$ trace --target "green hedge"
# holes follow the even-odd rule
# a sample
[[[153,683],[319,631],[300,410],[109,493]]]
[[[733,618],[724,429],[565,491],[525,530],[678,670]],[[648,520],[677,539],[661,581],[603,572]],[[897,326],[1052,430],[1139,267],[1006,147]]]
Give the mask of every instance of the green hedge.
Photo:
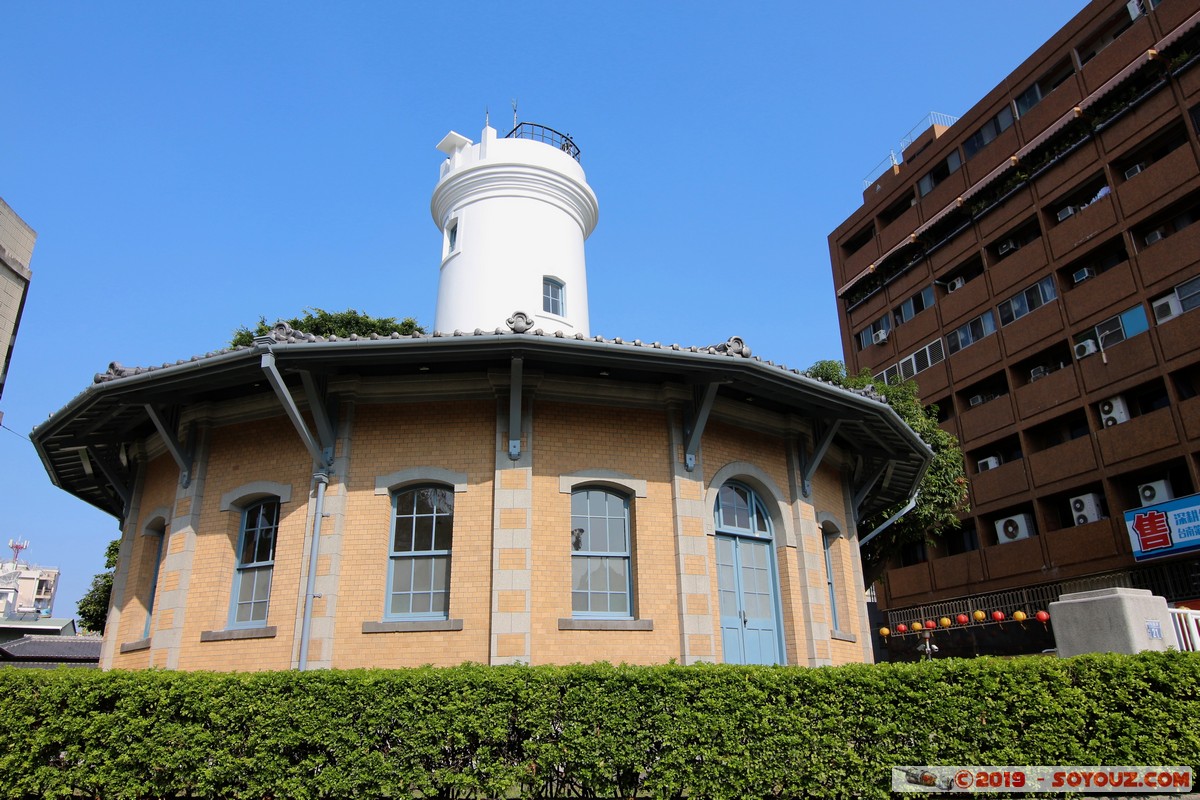
[[[211,798],[488,797],[888,797],[891,765],[1200,765],[1200,654],[1165,653],[1135,656],[952,660],[928,663],[824,668],[697,666],[456,667],[387,671],[272,672],[243,674],[0,670],[0,797]]]

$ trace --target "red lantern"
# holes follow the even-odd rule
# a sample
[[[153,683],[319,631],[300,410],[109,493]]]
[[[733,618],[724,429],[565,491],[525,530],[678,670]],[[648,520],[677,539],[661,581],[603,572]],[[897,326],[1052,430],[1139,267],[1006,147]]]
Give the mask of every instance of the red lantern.
[[[1043,610],[1039,610],[1035,616],[1038,621],[1044,624],[1050,620],[1050,616],[1047,612]]]
[[[959,624],[964,625],[968,624],[970,618],[965,614],[961,613],[957,615],[956,620]]]
[[[997,610],[993,611],[991,616],[994,621],[999,623],[1005,619],[1005,614],[1001,611]]]
[[[899,634],[903,634],[907,633],[908,629],[907,625],[901,623],[896,626],[896,632]]]
[[[936,628],[936,623],[931,620],[926,620],[924,623],[924,628],[928,629],[932,629]]]

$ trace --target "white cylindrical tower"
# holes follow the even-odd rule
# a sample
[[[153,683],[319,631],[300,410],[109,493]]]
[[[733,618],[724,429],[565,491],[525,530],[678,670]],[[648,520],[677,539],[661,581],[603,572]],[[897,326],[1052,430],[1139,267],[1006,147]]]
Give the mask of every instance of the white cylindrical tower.
[[[431,201],[432,217],[443,233],[443,250],[434,329],[440,332],[487,330],[503,327],[515,311],[526,312],[541,329],[589,335],[589,321],[584,243],[596,225],[599,205],[578,161],[578,149],[570,138],[543,126],[521,123],[506,138],[498,138],[493,127],[485,127],[478,145],[452,131],[437,146],[447,156]]]

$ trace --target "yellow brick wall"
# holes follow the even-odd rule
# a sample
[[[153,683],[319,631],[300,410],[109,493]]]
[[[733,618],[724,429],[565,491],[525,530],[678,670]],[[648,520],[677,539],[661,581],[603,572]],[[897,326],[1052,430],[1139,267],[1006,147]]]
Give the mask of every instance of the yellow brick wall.
[[[150,584],[158,551],[159,537],[143,535],[154,511],[163,507],[172,509],[180,473],[171,457],[165,454],[149,462],[139,501],[139,515],[132,533],[132,546],[130,567],[122,595],[118,631],[106,630],[106,635],[116,637],[117,646],[114,650],[113,668],[131,669],[149,666],[149,655],[146,650],[122,655],[119,651],[120,644],[144,639],[147,606],[151,593]]]
[[[534,476],[532,570],[532,662],[537,663],[567,663],[605,660],[617,663],[662,663],[680,656],[679,613],[667,418],[663,412],[544,402],[534,402],[532,463]],[[636,619],[653,619],[654,631],[559,631],[558,619],[571,617],[570,494],[560,492],[559,476],[584,470],[612,470],[647,483],[647,496],[630,498]]]
[[[447,666],[469,661],[487,663],[489,649],[496,404],[487,400],[474,402],[364,405],[356,407],[350,450],[350,464],[346,483],[347,497],[341,549],[341,570],[333,649],[334,668],[419,666],[425,664]],[[463,620],[462,631],[362,633],[362,623],[383,621],[390,545],[392,507],[390,495],[375,495],[375,478],[413,467],[435,467],[468,475],[468,491],[455,494],[449,618]]]
[[[306,519],[312,468],[311,458],[289,421],[283,417],[214,428],[211,433],[206,482],[203,493],[178,666],[182,669],[235,670],[290,667],[291,662],[303,552],[307,532]],[[201,631],[227,629],[237,545],[243,516],[237,510],[219,511],[221,495],[247,483],[262,480],[291,485],[291,501],[281,505],[267,624],[278,628],[275,638],[217,642],[200,642]],[[168,619],[158,620],[156,628],[168,627]]]

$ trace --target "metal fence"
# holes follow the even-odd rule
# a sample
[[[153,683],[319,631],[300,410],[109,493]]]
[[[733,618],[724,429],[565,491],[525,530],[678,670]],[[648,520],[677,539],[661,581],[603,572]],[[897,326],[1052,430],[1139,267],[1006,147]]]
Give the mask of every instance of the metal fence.
[[[577,161],[580,161],[580,150],[575,144],[569,135],[539,124],[531,123],[520,123],[504,137],[511,138],[528,139],[545,143],[565,152]]]

